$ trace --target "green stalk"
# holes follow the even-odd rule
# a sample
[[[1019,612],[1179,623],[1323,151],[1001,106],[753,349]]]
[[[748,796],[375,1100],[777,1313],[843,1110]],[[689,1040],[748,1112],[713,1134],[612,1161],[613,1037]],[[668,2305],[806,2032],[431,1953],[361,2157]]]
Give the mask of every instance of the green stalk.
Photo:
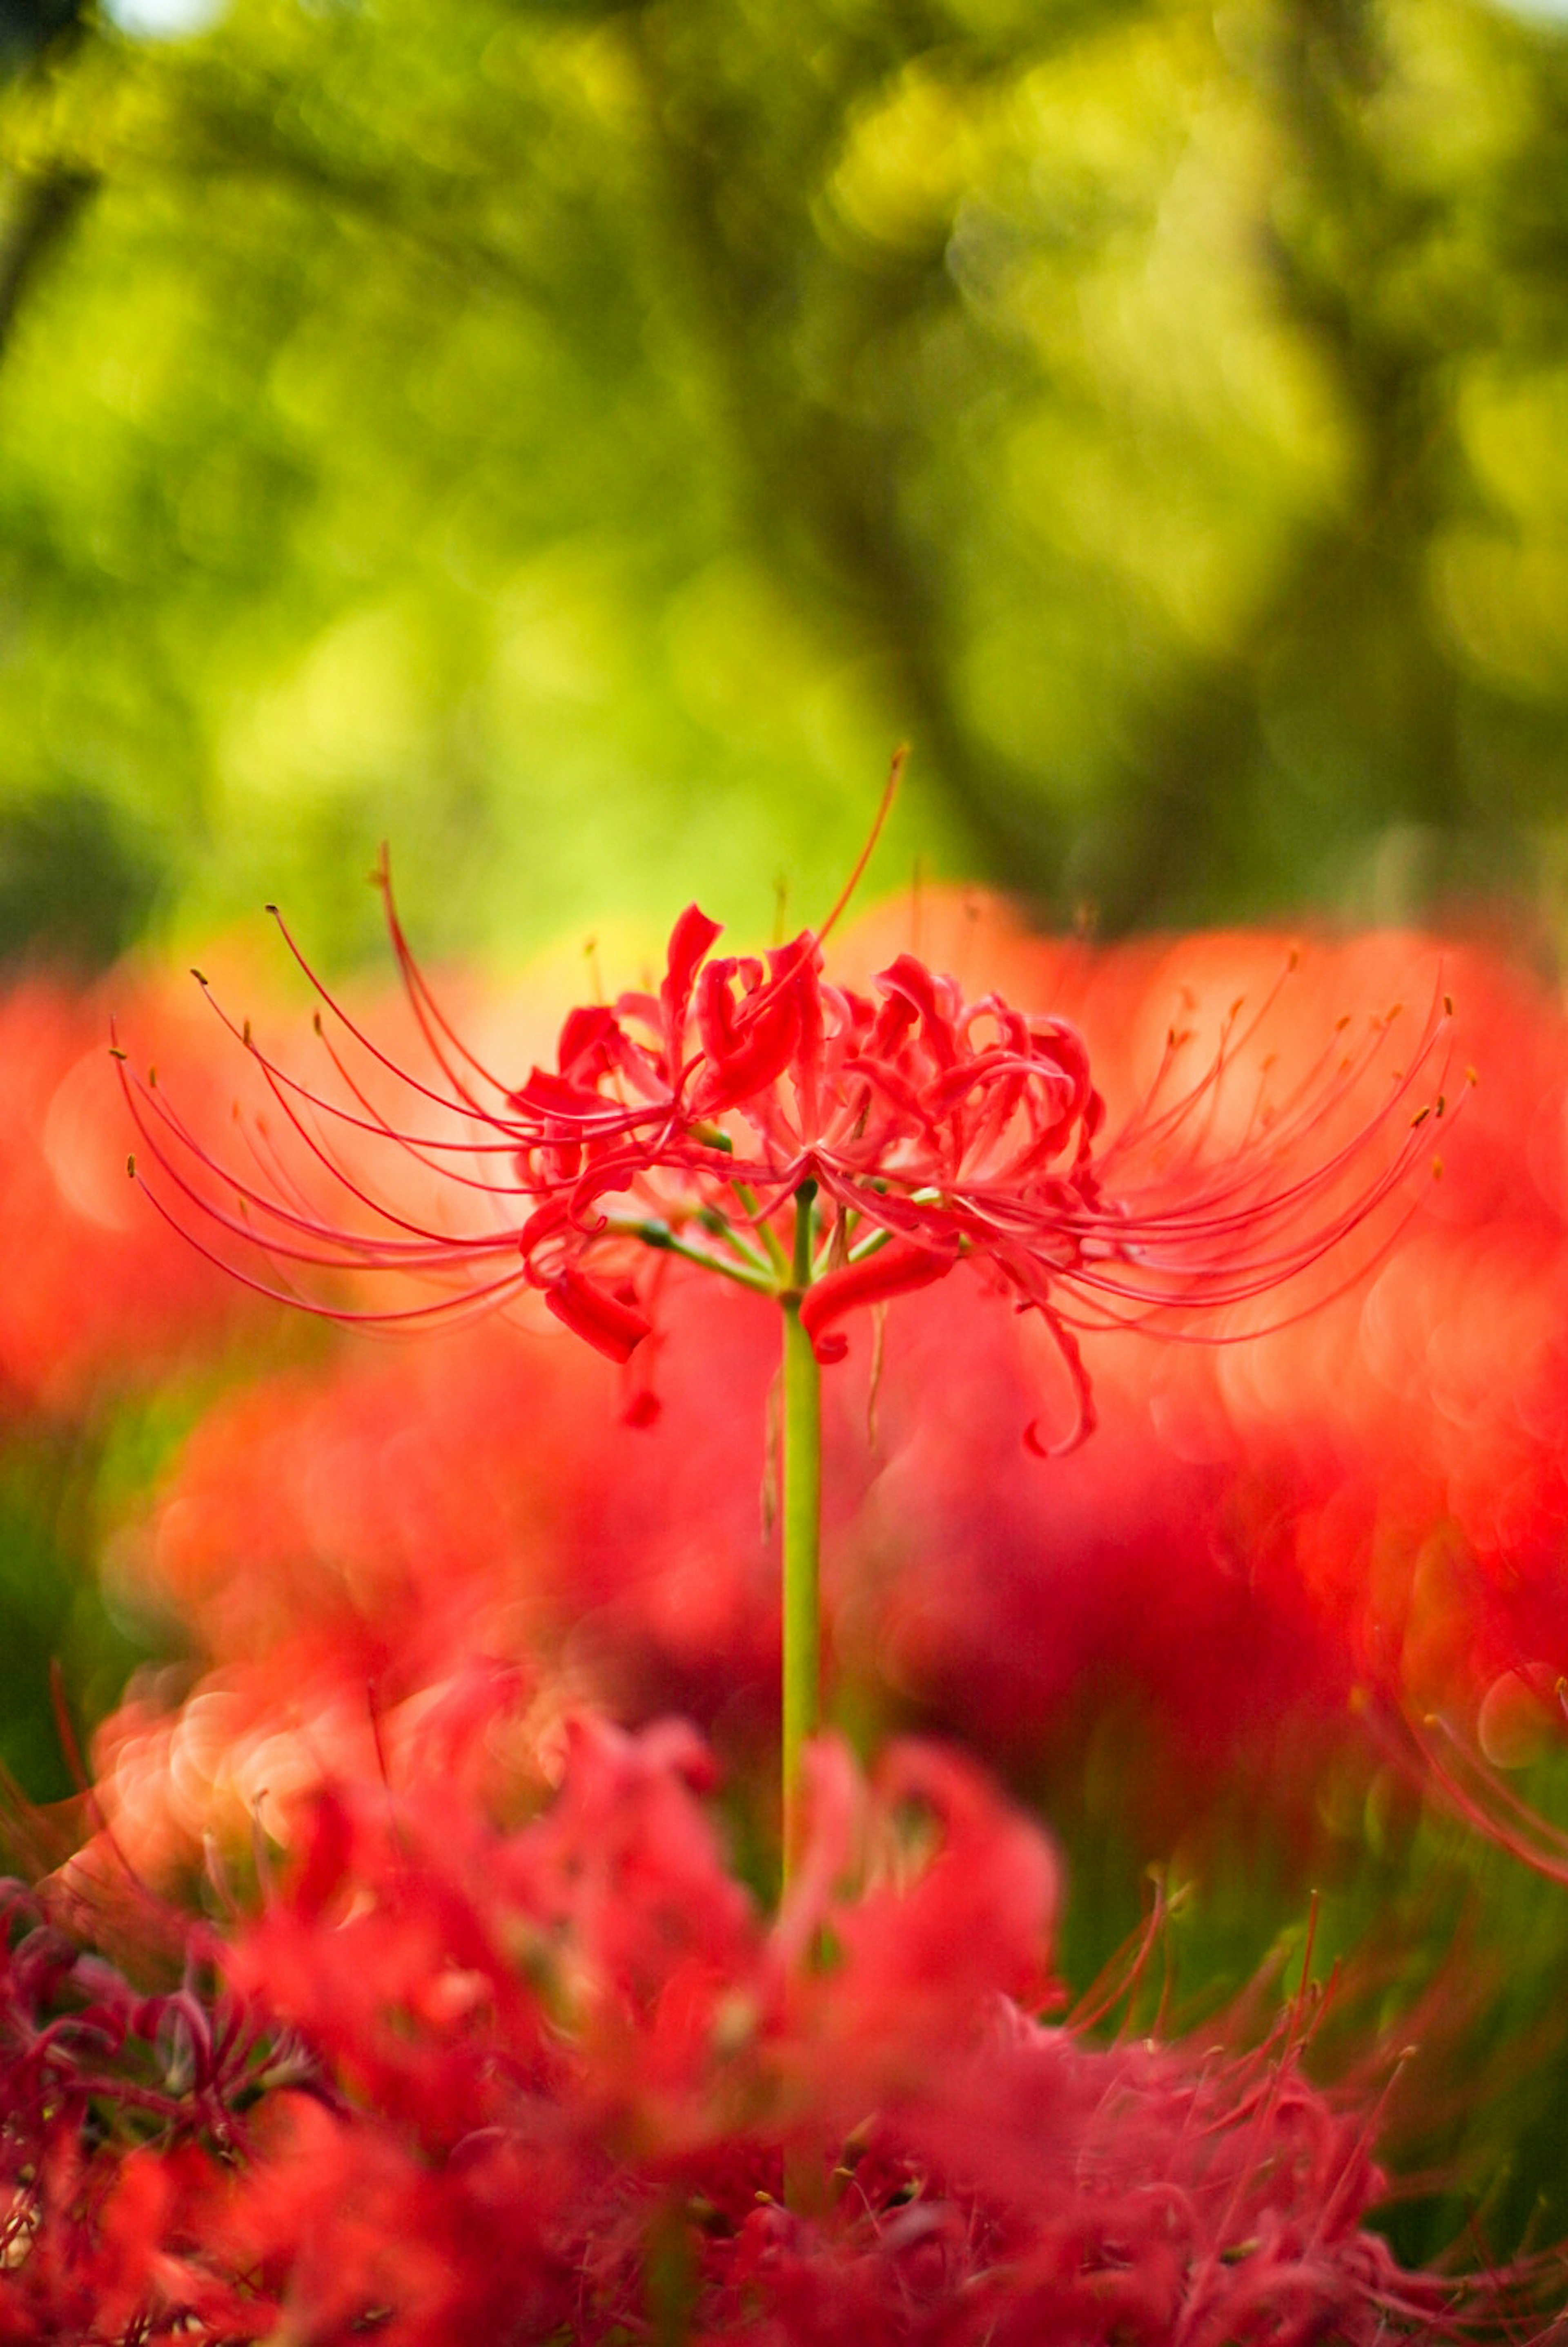
[[[667,1225],[655,1219],[606,1216],[605,1227],[616,1234],[634,1236],[654,1251],[673,1254],[708,1271],[712,1271],[757,1293],[776,1294],[776,1286],[761,1258],[746,1257],[753,1268],[726,1261],[708,1250],[695,1246],[678,1237]]]
[[[809,1337],[801,1324],[799,1306],[811,1280],[815,1183],[808,1181],[797,1192],[795,1240],[790,1287],[780,1296],[783,1312],[781,1512],[783,1594],[782,1775],[783,1819],[783,1883],[787,1890],[799,1860],[802,1825],[801,1766],[804,1745],[820,1725],[820,1548],[821,1457],[820,1369]]]

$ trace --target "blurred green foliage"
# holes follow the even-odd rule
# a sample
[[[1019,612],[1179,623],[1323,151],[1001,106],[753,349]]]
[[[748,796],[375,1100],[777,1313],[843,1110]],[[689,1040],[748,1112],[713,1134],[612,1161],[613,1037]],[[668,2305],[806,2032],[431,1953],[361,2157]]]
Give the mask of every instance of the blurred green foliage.
[[[5,1780],[15,1780],[31,1801],[61,1801],[79,1788],[76,1772],[82,1762],[65,1744],[51,1680],[56,1665],[71,1737],[77,1739],[117,1702],[132,1668],[155,1651],[166,1653],[180,1642],[178,1624],[144,1623],[105,1604],[96,1568],[112,1522],[113,1451],[124,1445],[79,1430],[36,1426],[0,1448],[0,1858],[13,1867],[17,1860],[6,1836]]]
[[[1038,1790],[1066,1860],[1068,1883],[1058,1954],[1064,1979],[1080,1995],[1137,1945],[1159,1901],[1163,1917],[1151,1956],[1120,2016],[1126,2028],[1200,2031],[1250,2007],[1260,2023],[1312,1983],[1302,2014],[1317,2074],[1380,2103],[1379,2156],[1400,2181],[1379,2224],[1411,2265],[1485,2250],[1502,2259],[1568,2238],[1568,2017],[1561,1990],[1567,1890],[1476,1829],[1371,1736],[1318,1774],[1316,1832],[1295,1838],[1257,1788],[1239,1786],[1191,1824],[1174,1848],[1141,1847],[1127,1796],[1131,1777],[1151,1762],[1135,1715],[1104,1720],[1108,1735],[1078,1785],[1057,1778]],[[1505,1786],[1559,1833],[1568,1820],[1568,1752],[1557,1743]]]
[[[565,926],[660,917],[693,892],[756,930],[785,871],[802,916],[826,900],[861,833],[892,743],[912,739],[911,786],[882,874],[960,867],[1003,876],[1058,914],[1091,899],[1109,926],[1324,906],[1374,918],[1510,888],[1556,910],[1568,862],[1568,36],[1482,0],[806,0],[787,11],[729,0],[236,0],[200,36],[152,42],[43,5],[18,10],[0,128],[0,826],[58,800],[96,808],[130,889],[105,951],[156,902],[188,933],[279,895],[341,956],[370,943],[375,911],[357,880],[382,834],[399,847],[415,928],[432,944],[505,958]]]

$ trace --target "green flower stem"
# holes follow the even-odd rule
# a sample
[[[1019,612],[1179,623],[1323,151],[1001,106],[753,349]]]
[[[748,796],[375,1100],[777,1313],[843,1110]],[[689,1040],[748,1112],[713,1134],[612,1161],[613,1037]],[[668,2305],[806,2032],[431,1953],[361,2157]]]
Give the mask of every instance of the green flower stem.
[[[763,1255],[747,1245],[716,1209],[708,1208],[700,1212],[695,1218],[699,1227],[724,1246],[753,1271],[766,1278],[770,1276],[770,1265]]]
[[[784,1291],[782,1471],[783,1673],[782,1705],[783,1883],[787,1890],[799,1860],[802,1825],[801,1768],[804,1747],[820,1725],[820,1555],[821,1467],[820,1373],[809,1337],[801,1324],[800,1305],[811,1277],[815,1184],[807,1181],[797,1194],[792,1286]]]
[[[759,1218],[759,1202],[750,1186],[733,1181],[730,1185],[744,1211],[750,1218],[776,1273],[781,1280],[789,1275],[790,1268],[789,1260],[769,1222]],[[814,1197],[815,1184],[801,1186],[809,1189]]]
[[[757,1292],[768,1294],[777,1293],[775,1283],[761,1265],[751,1271],[681,1240],[667,1225],[647,1219],[607,1216],[605,1227],[615,1234],[635,1237],[654,1251],[672,1254]]]

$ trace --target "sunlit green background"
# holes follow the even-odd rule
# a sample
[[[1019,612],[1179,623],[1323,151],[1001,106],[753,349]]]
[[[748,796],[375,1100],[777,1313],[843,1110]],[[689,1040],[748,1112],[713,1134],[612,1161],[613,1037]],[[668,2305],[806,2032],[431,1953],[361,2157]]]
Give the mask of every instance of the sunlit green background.
[[[883,870],[998,874],[1058,917],[1092,903],[1105,928],[1311,907],[1379,918],[1504,897],[1554,927],[1568,862],[1568,24],[1479,0],[121,0],[117,18],[61,0],[6,0],[0,147],[0,944],[42,930],[101,958],[155,920],[184,940],[277,896],[341,958],[373,943],[366,857],[390,836],[421,938],[503,963],[572,926],[665,915],[693,894],[752,929],[830,895],[863,830],[893,743],[913,743],[910,785]]]

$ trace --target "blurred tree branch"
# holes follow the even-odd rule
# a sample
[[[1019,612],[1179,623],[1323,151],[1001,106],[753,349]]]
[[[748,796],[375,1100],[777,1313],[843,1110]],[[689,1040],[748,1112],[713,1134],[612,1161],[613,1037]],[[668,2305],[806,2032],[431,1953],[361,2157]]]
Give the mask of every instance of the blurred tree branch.
[[[99,183],[92,174],[62,166],[33,175],[13,172],[0,221],[0,360],[10,338],[15,319],[38,273],[66,239]]]

